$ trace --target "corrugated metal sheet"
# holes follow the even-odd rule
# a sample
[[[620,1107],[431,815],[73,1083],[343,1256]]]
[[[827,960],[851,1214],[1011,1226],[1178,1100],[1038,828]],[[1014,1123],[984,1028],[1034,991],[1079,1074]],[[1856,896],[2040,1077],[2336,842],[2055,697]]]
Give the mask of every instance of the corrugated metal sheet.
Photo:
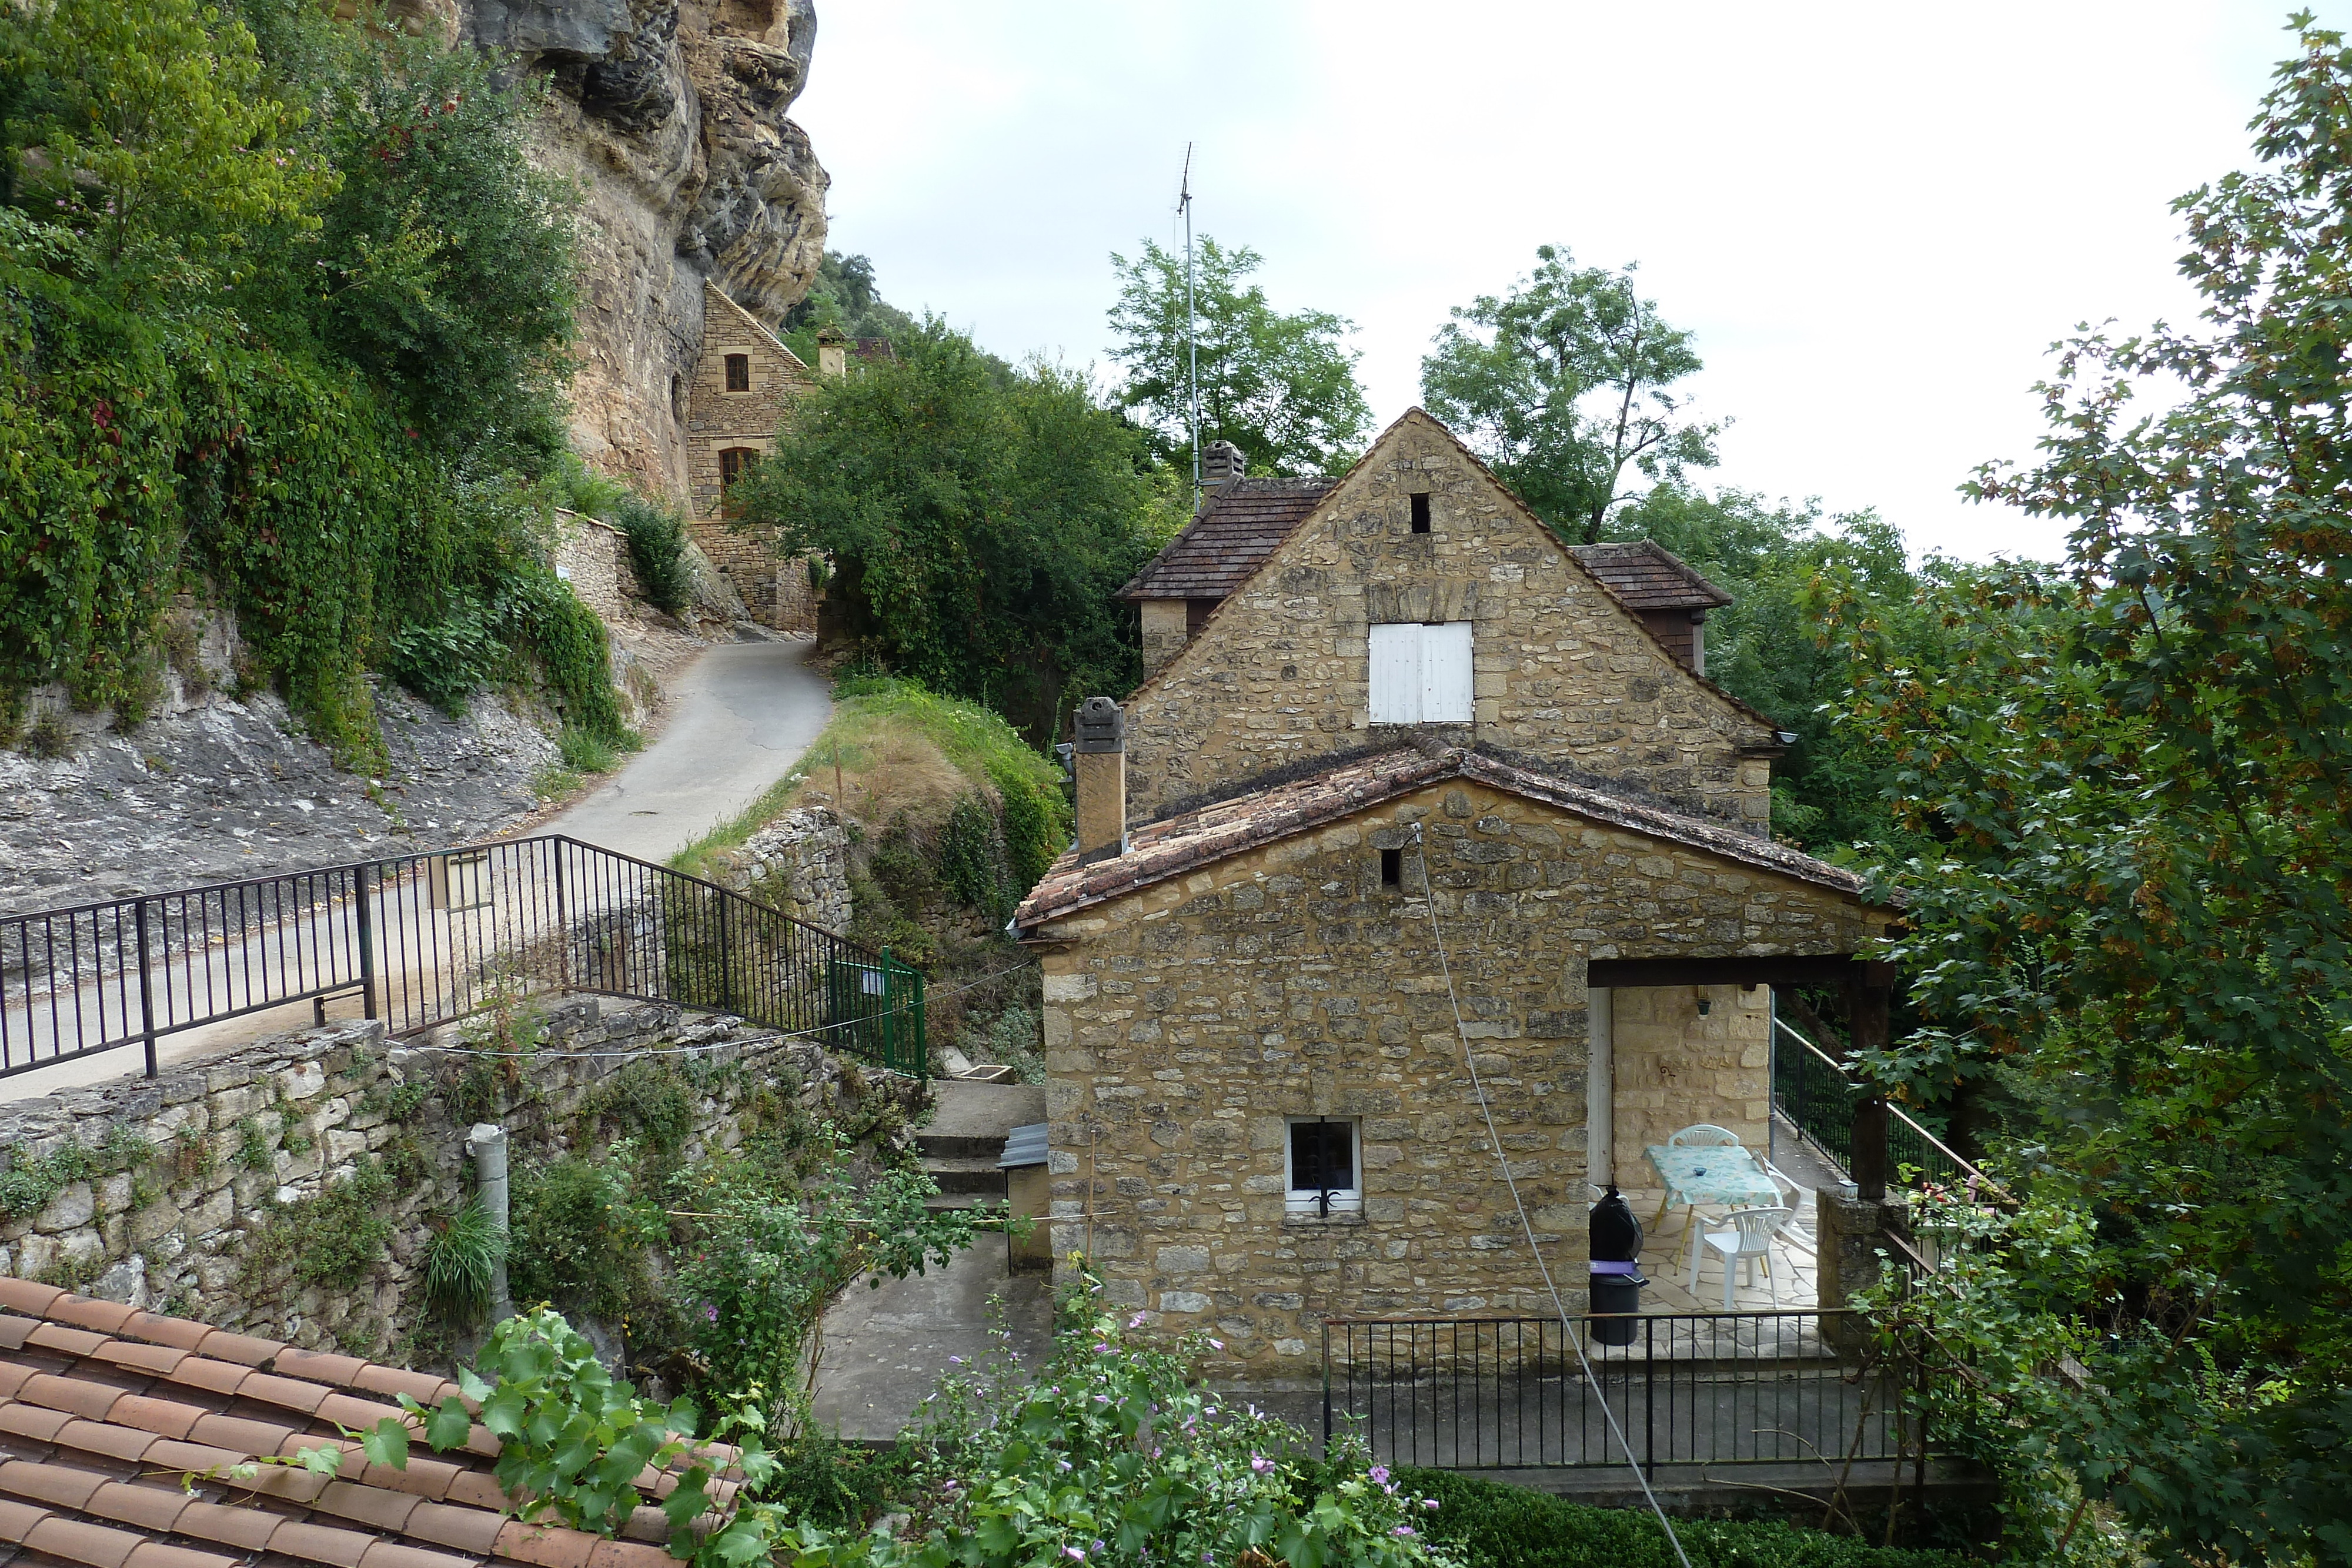
[[[1042,1123],[1014,1127],[1009,1134],[998,1167],[1008,1169],[1045,1164],[1047,1158],[1048,1138],[1048,1124]]]

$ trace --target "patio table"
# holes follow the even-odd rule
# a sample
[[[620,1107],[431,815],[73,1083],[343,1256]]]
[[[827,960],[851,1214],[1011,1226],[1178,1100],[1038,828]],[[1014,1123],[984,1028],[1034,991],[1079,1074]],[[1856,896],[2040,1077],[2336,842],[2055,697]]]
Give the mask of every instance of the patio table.
[[[1749,1151],[1738,1145],[1647,1145],[1645,1156],[1665,1190],[1656,1222],[1662,1221],[1668,1208],[1679,1204],[1690,1209],[1685,1227],[1696,1236],[1696,1207],[1704,1203],[1731,1207],[1772,1207],[1784,1202],[1779,1189]]]

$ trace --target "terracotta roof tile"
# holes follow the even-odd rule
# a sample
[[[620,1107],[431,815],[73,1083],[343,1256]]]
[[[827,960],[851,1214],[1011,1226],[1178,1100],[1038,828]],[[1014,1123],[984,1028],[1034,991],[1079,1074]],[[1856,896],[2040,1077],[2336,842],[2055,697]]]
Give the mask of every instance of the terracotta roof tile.
[[[102,1474],[81,1468],[20,1460],[0,1463],[0,1489],[15,1496],[69,1510],[81,1510],[106,1479]]]
[[[106,1342],[108,1336],[52,1322],[44,1322],[26,1334],[26,1344],[78,1357],[86,1357]]]
[[[358,1357],[288,1347],[278,1354],[268,1369],[278,1374],[340,1386],[355,1386],[353,1380],[369,1364]]]
[[[178,1363],[167,1375],[172,1382],[222,1395],[234,1395],[247,1379],[257,1375],[250,1367],[235,1363],[217,1360],[200,1354],[189,1354]]]
[[[1314,509],[1338,481],[1332,477],[1242,479],[1213,495],[1194,519],[1118,592],[1125,599],[1223,599],[1238,588]]]
[[[1719,607],[1733,603],[1732,597],[1654,541],[1643,540],[1570,546],[1570,551],[1618,601],[1635,610]]]
[[[660,1568],[676,1563],[677,1560],[663,1547],[622,1541],[600,1540],[594,1545],[590,1554],[588,1568]]]
[[[586,1568],[598,1538],[573,1529],[509,1521],[499,1531],[496,1546],[497,1555],[540,1568]]]
[[[153,1434],[131,1428],[79,1418],[69,1418],[53,1440],[64,1446],[129,1461],[142,1460],[154,1445],[163,1440]]]
[[[0,1349],[14,1351],[23,1348],[27,1334],[39,1325],[40,1320],[7,1314],[0,1316]]]
[[[76,1418],[64,1412],[42,1408],[12,1400],[0,1406],[0,1433],[39,1442],[55,1441],[62,1428]]]
[[[306,1504],[314,1500],[329,1481],[329,1478],[299,1467],[260,1466],[252,1477],[236,1479],[235,1485],[258,1494]]]
[[[240,1398],[254,1400],[308,1415],[314,1413],[331,1391],[323,1385],[300,1379],[255,1372],[236,1386],[236,1392]]]
[[[357,1531],[289,1520],[282,1522],[269,1539],[268,1550],[335,1568],[356,1568],[374,1538]]]
[[[142,1536],[86,1521],[52,1514],[36,1523],[24,1534],[24,1544],[35,1550],[96,1568],[121,1568],[134,1548],[142,1543]]]
[[[466,1469],[454,1478],[445,1495],[446,1501],[496,1511],[506,1506],[508,1500],[493,1476],[478,1470]]]
[[[112,1406],[109,1417],[117,1423],[133,1427],[172,1438],[185,1438],[196,1420],[206,1414],[202,1407],[170,1399],[127,1394]]]
[[[20,1363],[0,1362],[0,1399],[14,1399],[25,1384],[36,1375],[41,1375],[36,1368]]]
[[[318,1419],[357,1431],[372,1428],[386,1416],[407,1420],[404,1411],[395,1404],[361,1399],[343,1394],[329,1393],[312,1412]]]
[[[105,1421],[112,1406],[126,1396],[121,1388],[78,1378],[38,1373],[26,1381],[16,1395],[20,1400],[64,1411],[95,1421]]]
[[[467,1473],[461,1466],[425,1457],[412,1446],[412,1452],[404,1469],[370,1462],[357,1478],[368,1485],[387,1490],[399,1491],[435,1500],[446,1496],[456,1477]]]
[[[0,1539],[22,1543],[31,1529],[44,1518],[49,1517],[51,1511],[26,1503],[0,1500]]]
[[[206,1412],[194,1420],[185,1436],[190,1440],[254,1456],[274,1455],[296,1434],[297,1427],[233,1416]]]
[[[269,1364],[286,1346],[281,1343],[215,1329],[198,1344],[198,1353],[208,1358],[235,1363],[249,1367],[258,1367]]]
[[[157,1533],[173,1533],[180,1517],[194,1500],[176,1486],[143,1484],[106,1481],[77,1507],[103,1518]],[[0,1484],[5,1484],[5,1477],[0,1477]]]
[[[400,1533],[411,1514],[423,1504],[419,1498],[341,1479],[331,1482],[320,1493],[314,1505],[322,1511],[382,1531]]]
[[[125,1322],[135,1314],[137,1310],[126,1304],[66,1293],[51,1302],[45,1314],[51,1321],[111,1336],[119,1332]]]
[[[177,1521],[176,1532],[183,1535],[235,1546],[255,1553],[267,1548],[271,1536],[284,1521],[282,1515],[247,1506],[240,1507],[198,1500],[191,1502]]]
[[[159,1542],[144,1541],[136,1547],[126,1561],[125,1568],[237,1568],[236,1559]]]
[[[503,1514],[481,1509],[457,1507],[438,1502],[420,1501],[406,1521],[405,1532],[414,1538],[484,1557],[494,1552],[499,1532],[506,1521]]]
[[[1406,748],[1355,759],[1136,829],[1124,854],[1086,864],[1066,852],[1017,909],[1013,922],[1024,930],[1433,784],[1463,777],[1566,810],[1589,819],[1858,897],[1862,883],[1853,874],[1798,852],[1731,828],[1609,794],[1601,789],[1499,761],[1475,751],[1450,750],[1435,756]]]
[[[205,1444],[158,1437],[147,1451],[143,1462],[158,1469],[180,1472],[203,1473],[240,1463],[251,1456]]]
[[[161,1375],[167,1375],[189,1354],[175,1348],[111,1338],[93,1353],[94,1358],[118,1365]]]
[[[372,1543],[362,1560],[362,1568],[471,1568],[473,1559],[380,1539]]]
[[[365,1392],[392,1396],[405,1393],[427,1405],[437,1405],[446,1392],[456,1393],[455,1385],[431,1375],[368,1363],[362,1365],[348,1385]]]
[[[68,1293],[61,1288],[22,1279],[0,1277],[0,1307],[36,1320],[45,1317],[51,1303]]]
[[[203,1340],[214,1332],[208,1325],[146,1312],[133,1313],[118,1333],[184,1351],[194,1351]]]

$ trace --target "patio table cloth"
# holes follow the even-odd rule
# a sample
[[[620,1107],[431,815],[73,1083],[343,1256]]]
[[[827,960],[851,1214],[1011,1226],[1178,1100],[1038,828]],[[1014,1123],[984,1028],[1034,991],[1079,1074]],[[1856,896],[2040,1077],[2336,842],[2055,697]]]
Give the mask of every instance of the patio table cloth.
[[[1666,1191],[1665,1206],[1710,1204],[1735,1207],[1779,1205],[1783,1201],[1778,1189],[1751,1153],[1740,1145],[1696,1146],[1648,1145],[1645,1155]]]

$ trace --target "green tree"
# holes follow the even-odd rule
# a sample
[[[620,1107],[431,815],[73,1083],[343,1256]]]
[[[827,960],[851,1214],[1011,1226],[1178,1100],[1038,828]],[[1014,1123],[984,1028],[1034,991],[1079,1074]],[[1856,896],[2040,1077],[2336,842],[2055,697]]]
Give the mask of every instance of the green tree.
[[[998,709],[1037,741],[1051,737],[1076,695],[1129,689],[1140,675],[1133,614],[1110,597],[1169,534],[1180,502],[1171,476],[1152,462],[1142,434],[1097,402],[1082,379],[1042,361],[1010,373],[961,334],[931,318],[900,346],[898,360],[811,389],[770,454],[729,492],[731,510],[743,524],[780,526],[783,551],[822,550],[835,562],[827,601],[842,632],[890,670]]]
[[[1354,323],[1331,313],[1308,308],[1286,314],[1274,309],[1261,287],[1243,282],[1264,260],[1247,246],[1228,251],[1205,235],[1199,241],[1192,293],[1197,321],[1197,360],[1202,444],[1232,441],[1257,471],[1293,476],[1337,472],[1353,460],[1370,423],[1370,411],[1354,375],[1359,354],[1344,345]],[[1192,354],[1184,258],[1148,239],[1135,261],[1114,254],[1121,291],[1108,318],[1121,340],[1112,354],[1129,371],[1122,402],[1156,433],[1168,455],[1186,452],[1190,428]]]
[[[1937,1026],[1898,1044],[1874,1070],[1910,1095],[1990,1077],[2012,1101],[2005,1158],[2024,1207],[1984,1230],[1948,1287],[1921,1298],[1939,1338],[1975,1355],[1985,1454],[2032,1484],[2106,1503],[2163,1563],[2352,1562],[2352,446],[2346,444],[2352,280],[2352,52],[2307,16],[2252,128],[2261,170],[2231,175],[2174,204],[2191,240],[2181,268],[2204,302],[2197,326],[2071,340],[2042,392],[2050,423],[2036,466],[1983,470],[1974,493],[2073,525],[2064,574],[1990,573],[1940,603],[1955,646],[1939,670],[1910,668],[1868,614],[1846,616],[1864,727],[1899,753],[1901,796],[1939,849],[1895,871],[1910,929],[1892,949]],[[2085,1375],[2058,1382],[2043,1372],[2071,1357]]]
[[[917,329],[913,317],[882,298],[872,261],[863,255],[846,256],[828,249],[823,256],[817,277],[806,296],[783,317],[782,329],[787,340],[805,361],[815,364],[815,332],[825,327],[835,327],[852,339],[881,338],[895,345]]]
[[[1651,481],[1679,480],[1689,468],[1713,466],[1721,423],[1696,421],[1676,384],[1703,367],[1687,331],[1669,327],[1634,287],[1633,269],[1577,268],[1565,248],[1542,246],[1535,272],[1502,297],[1482,296],[1453,312],[1423,362],[1423,399],[1429,411],[1458,431],[1552,527],[1580,543],[1600,541],[1609,512],[1631,497],[1623,487],[1629,467]]]

